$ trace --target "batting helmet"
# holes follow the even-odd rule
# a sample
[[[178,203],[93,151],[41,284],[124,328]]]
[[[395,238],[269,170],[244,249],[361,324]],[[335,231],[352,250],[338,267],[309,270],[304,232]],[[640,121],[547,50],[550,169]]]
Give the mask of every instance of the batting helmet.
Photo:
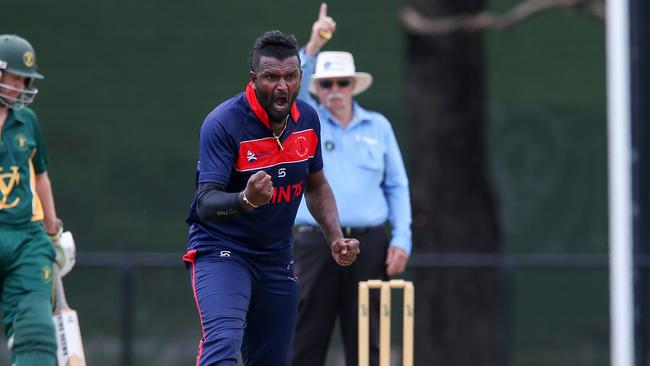
[[[42,79],[45,77],[37,72],[37,67],[35,53],[31,44],[23,38],[16,35],[0,35],[0,75],[5,72],[20,76],[25,77],[25,87],[19,88],[0,82],[0,87],[13,92],[13,96],[9,95],[4,91],[0,91],[0,102],[9,108],[19,109],[31,103],[38,92],[38,90],[32,86],[33,79]],[[15,97],[15,92],[19,93]]]

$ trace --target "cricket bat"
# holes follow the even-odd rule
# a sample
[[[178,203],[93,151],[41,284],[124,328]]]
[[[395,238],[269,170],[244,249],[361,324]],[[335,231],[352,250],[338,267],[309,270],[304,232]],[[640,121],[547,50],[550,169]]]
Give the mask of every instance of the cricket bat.
[[[58,366],[86,366],[85,358],[77,312],[69,307],[66,300],[63,285],[57,263],[54,264],[55,296],[55,308],[53,318],[57,342],[57,352]]]

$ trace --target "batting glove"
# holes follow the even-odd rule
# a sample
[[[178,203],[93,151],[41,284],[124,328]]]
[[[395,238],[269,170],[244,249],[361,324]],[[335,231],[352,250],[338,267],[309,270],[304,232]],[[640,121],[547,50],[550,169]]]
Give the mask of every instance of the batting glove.
[[[74,240],[72,234],[68,231],[64,231],[60,236],[58,240],[54,242],[56,253],[55,261],[59,266],[61,278],[70,272],[74,266],[76,262],[76,248]]]

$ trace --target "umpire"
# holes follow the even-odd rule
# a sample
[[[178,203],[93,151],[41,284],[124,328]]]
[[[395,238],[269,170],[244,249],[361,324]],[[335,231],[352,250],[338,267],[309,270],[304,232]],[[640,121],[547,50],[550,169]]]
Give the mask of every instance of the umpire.
[[[334,32],[336,25],[332,18],[327,16],[327,5],[322,3],[318,20],[313,25],[310,40],[301,53],[303,76],[299,98],[310,102],[317,110],[321,124],[321,145],[325,174],[334,192],[344,235],[358,238],[363,247],[363,253],[350,267],[340,267],[327,258],[328,246],[316,222],[310,215],[304,202],[299,209],[294,226],[294,260],[300,287],[297,327],[292,362],[294,366],[324,365],[331,334],[337,317],[339,315],[347,366],[357,365],[358,353],[357,311],[358,307],[357,286],[359,281],[371,279],[385,279],[404,271],[411,249],[411,211],[407,176],[399,148],[389,121],[381,114],[364,109],[352,97],[364,91],[373,83],[369,73],[356,72],[353,57],[349,52],[319,52]],[[375,291],[371,299],[371,364],[378,365],[378,330],[379,296]],[[389,240],[385,226],[386,222],[390,223],[391,235]],[[311,98],[308,90],[317,95],[320,105]]]

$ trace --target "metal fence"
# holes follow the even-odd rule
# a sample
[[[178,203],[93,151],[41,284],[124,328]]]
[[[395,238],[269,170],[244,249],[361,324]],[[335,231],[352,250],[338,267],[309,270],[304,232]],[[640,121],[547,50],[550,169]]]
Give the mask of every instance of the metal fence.
[[[524,255],[458,254],[414,254],[409,261],[409,268],[494,268],[499,269],[502,275],[503,301],[503,309],[506,321],[503,347],[504,361],[505,366],[510,365],[512,336],[508,319],[510,313],[513,309],[513,291],[514,271],[520,269],[548,269],[553,270],[580,269],[591,270],[596,269],[603,270],[609,267],[607,255],[583,254],[536,254]],[[181,257],[180,253],[79,253],[77,259],[77,266],[84,268],[100,268],[117,269],[120,273],[120,299],[121,317],[120,321],[121,349],[121,366],[132,366],[134,358],[133,354],[134,332],[133,326],[134,314],[134,272],[139,269],[182,268]],[[650,256],[637,256],[636,261],[637,268],[650,268]]]

